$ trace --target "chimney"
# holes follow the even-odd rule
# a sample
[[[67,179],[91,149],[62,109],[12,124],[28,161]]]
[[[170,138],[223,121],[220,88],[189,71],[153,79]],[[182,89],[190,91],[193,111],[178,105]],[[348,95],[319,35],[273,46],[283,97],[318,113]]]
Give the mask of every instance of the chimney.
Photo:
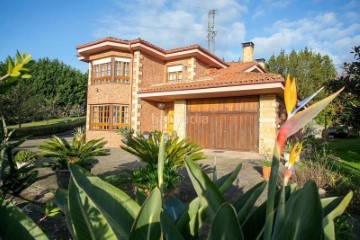
[[[265,59],[263,58],[259,58],[261,59],[255,59],[255,60],[265,71]]]
[[[252,42],[245,42],[247,43],[242,43],[242,61],[243,63],[248,62],[250,62],[254,61],[253,53],[254,49],[254,43]]]

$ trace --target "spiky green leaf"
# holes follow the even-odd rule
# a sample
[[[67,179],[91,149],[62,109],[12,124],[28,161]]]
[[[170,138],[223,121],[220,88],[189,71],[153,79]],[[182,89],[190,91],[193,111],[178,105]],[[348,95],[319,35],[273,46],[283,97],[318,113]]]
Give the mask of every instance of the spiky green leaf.
[[[160,215],[161,230],[163,235],[165,238],[166,239],[176,240],[180,240],[184,239],[174,223],[165,212],[161,212]]]
[[[215,213],[222,203],[225,201],[222,195],[215,185],[210,179],[192,160],[185,156],[185,162],[187,171],[189,175],[194,188],[200,200],[201,204],[211,216]]]
[[[241,224],[245,221],[250,212],[252,211],[257,200],[260,196],[264,190],[267,184],[267,182],[266,181],[262,181],[243,194],[234,204],[235,209],[238,215],[238,219]]]
[[[311,181],[307,181],[301,189],[296,192],[292,194],[286,203],[285,209],[286,215],[284,223],[279,231],[279,234],[272,236],[276,239],[321,239],[322,235],[322,209],[319,196],[318,189],[315,183]]]
[[[322,200],[323,212],[324,217],[323,219],[324,237],[325,239],[330,240],[335,239],[334,219],[339,216],[344,212],[346,208],[349,204],[352,198],[353,194],[354,193],[350,192],[344,197],[341,197],[333,198]]]
[[[71,172],[73,181],[79,189],[84,192],[94,205],[104,216],[111,226],[117,236],[124,237],[128,237],[130,230],[135,219],[138,215],[140,207],[133,199],[121,190],[102,180],[98,177],[91,174],[80,167],[69,163],[69,168]]]
[[[134,239],[134,240],[141,239],[145,240],[156,239],[160,239],[161,233],[160,218],[160,214],[162,207],[162,199],[160,190],[158,188],[154,188],[150,195],[145,201],[137,217],[131,230],[130,236],[129,240]]]
[[[48,239],[46,235],[43,232],[25,213],[15,206],[9,203],[2,199],[0,199],[0,239],[17,239],[22,240],[22,239],[26,240],[31,239]]]
[[[210,230],[208,238],[210,240],[227,240],[231,239],[238,240],[244,239],[241,227],[239,222],[237,216],[236,212],[233,206],[225,202],[219,208],[215,214],[211,224]]]

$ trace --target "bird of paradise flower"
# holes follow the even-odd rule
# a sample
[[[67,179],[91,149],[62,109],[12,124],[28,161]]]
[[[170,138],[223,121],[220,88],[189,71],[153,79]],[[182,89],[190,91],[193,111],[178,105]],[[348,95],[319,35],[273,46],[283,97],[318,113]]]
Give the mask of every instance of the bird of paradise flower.
[[[344,88],[341,89],[333,94],[301,111],[300,110],[314,98],[323,88],[318,89],[315,93],[301,101],[297,100],[296,80],[288,75],[285,83],[284,96],[285,107],[287,114],[287,118],[285,122],[281,127],[279,131],[275,145],[272,162],[271,171],[268,189],[268,195],[266,215],[267,220],[264,231],[264,239],[270,239],[273,227],[274,218],[272,217],[274,213],[274,205],[276,189],[276,184],[278,176],[279,163],[281,154],[283,150],[286,140],[302,128],[327,106]],[[300,143],[298,143],[293,148],[290,155],[289,165],[284,174],[284,186],[286,186],[290,178],[294,168],[294,163],[300,154],[302,147]]]

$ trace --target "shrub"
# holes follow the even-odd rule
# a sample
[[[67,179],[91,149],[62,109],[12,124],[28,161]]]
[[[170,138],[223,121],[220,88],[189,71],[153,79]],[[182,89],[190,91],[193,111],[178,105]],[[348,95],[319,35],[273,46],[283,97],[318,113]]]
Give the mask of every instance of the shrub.
[[[122,126],[118,131],[121,136],[122,136],[124,142],[125,141],[127,141],[125,140],[131,138],[134,133],[134,130],[131,128],[126,126]]]
[[[32,163],[36,162],[37,158],[37,154],[29,150],[23,150],[25,151],[20,151],[15,155],[14,160],[17,163]]]
[[[77,127],[80,127],[85,125],[85,121],[87,121],[83,118],[77,120],[71,121],[64,123],[59,123],[40,126],[17,128],[15,134],[14,132],[14,137],[18,138],[31,135],[32,136],[43,136],[50,135],[67,132]]]
[[[261,166],[267,167],[271,167],[271,161],[265,160],[261,162]]]
[[[102,139],[94,139],[87,142],[85,140],[85,131],[81,128],[77,128],[73,135],[72,143],[70,144],[66,139],[55,136],[48,139],[41,144],[38,148],[42,150],[40,156],[52,158],[54,161],[53,168],[58,169],[67,169],[68,163],[72,163],[84,167],[88,165],[96,162],[95,156],[102,156],[110,154],[110,149],[103,149],[107,142]]]
[[[144,167],[139,167],[133,170],[128,170],[128,179],[130,183],[134,186],[144,191],[150,195],[151,190],[158,186],[158,171],[157,167],[153,168],[148,165]],[[179,186],[181,180],[181,176],[176,168],[170,167],[165,166],[163,174],[164,174],[164,182],[163,189],[164,193],[170,193]]]

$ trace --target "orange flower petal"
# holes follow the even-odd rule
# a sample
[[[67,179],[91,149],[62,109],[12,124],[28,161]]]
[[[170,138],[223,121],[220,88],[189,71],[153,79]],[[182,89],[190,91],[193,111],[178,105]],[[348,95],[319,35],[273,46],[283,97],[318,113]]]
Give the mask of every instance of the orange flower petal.
[[[302,148],[302,144],[300,143],[296,143],[294,147],[292,149],[290,153],[289,162],[289,166],[294,165],[295,162],[298,158],[301,152]]]
[[[295,79],[290,78],[290,75],[288,75],[286,80],[284,93],[284,97],[285,105],[288,117],[290,117],[292,112],[296,105],[297,100],[296,83]]]

